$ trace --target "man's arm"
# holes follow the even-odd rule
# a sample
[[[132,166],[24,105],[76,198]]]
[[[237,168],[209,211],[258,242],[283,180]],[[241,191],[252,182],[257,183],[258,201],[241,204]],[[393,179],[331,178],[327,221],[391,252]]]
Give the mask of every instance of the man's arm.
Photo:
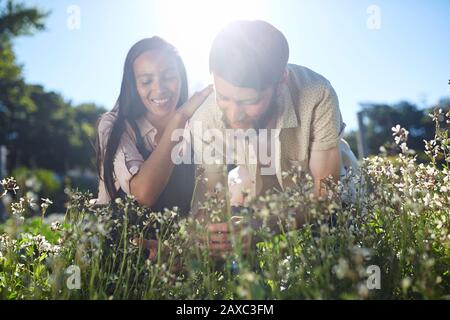
[[[326,195],[325,190],[321,185],[321,180],[327,178],[331,175],[336,183],[339,179],[340,174],[341,158],[340,152],[339,145],[328,150],[312,151],[310,156],[309,165],[310,171],[313,178],[314,184],[314,195],[317,197],[322,197]]]
[[[321,180],[327,178],[331,175],[336,182],[338,181],[340,174],[340,168],[341,158],[339,146],[337,146],[327,150],[313,151],[311,153],[309,164],[310,171],[314,182],[314,193],[315,197],[321,197],[326,196],[326,190],[321,187]],[[306,223],[308,213],[300,208],[298,208],[295,213],[295,224],[286,217],[281,217],[273,215],[268,217],[264,224],[258,216],[251,219],[250,224],[253,230],[257,230],[264,225],[269,229],[272,234],[279,234],[285,231],[299,228]],[[260,239],[256,238],[252,240],[257,243]]]
[[[193,217],[199,221],[204,223],[209,221],[208,213],[201,209],[202,204],[206,201],[206,196],[214,192],[216,187],[220,184],[222,187],[222,191],[217,195],[224,198],[227,186],[227,177],[221,169],[222,168],[216,167],[213,169],[203,166],[204,167],[196,166],[196,184],[193,196],[192,211]]]
[[[331,175],[335,181],[338,181],[340,174],[340,165],[341,159],[339,145],[327,150],[311,151],[309,166],[314,182],[314,193],[316,197],[326,196],[325,189],[321,188],[321,180],[327,178]],[[300,211],[300,208],[296,213],[294,226],[287,217],[271,216],[264,222],[260,217],[253,217],[249,222],[251,229],[258,230],[264,226],[269,229],[271,234],[277,234],[291,230],[293,228],[298,228],[306,222],[305,212]],[[219,224],[213,224],[208,226],[209,231],[215,234],[212,239],[217,239],[216,243],[208,244],[212,255],[220,255],[224,252],[231,250],[232,247],[227,234],[233,232],[228,223],[221,223]],[[217,182],[224,178],[222,174],[208,179],[208,187],[204,184],[199,192],[195,192],[200,195],[204,195],[206,189],[212,190]],[[257,237],[252,237],[251,242],[253,245],[261,240]],[[243,240],[247,249],[251,246],[250,241]],[[239,219],[235,219],[234,223],[239,223]],[[238,233],[242,228],[237,228]]]
[[[345,127],[340,110],[338,98],[336,92],[328,81],[322,85],[322,95],[314,110],[311,125],[311,136],[310,149],[309,166],[310,172],[314,180],[314,193],[316,197],[325,196],[324,191],[321,185],[321,180],[327,178],[331,175],[336,182],[338,181],[340,174],[341,159],[340,150],[340,141]]]

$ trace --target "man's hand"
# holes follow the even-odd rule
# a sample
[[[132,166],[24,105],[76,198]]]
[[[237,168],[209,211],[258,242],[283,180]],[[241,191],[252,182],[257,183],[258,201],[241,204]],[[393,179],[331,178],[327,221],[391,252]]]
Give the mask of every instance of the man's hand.
[[[153,262],[157,261],[158,245],[158,240],[139,238],[134,238],[132,242],[134,245],[142,247],[148,250],[149,251],[149,255],[148,259]]]
[[[149,252],[148,260],[149,260],[153,263],[157,262],[158,258],[158,241],[153,239],[135,238],[132,242],[134,245],[139,246],[148,250]],[[175,257],[174,261],[173,262],[170,267],[170,271],[173,273],[177,273],[182,270],[182,263],[179,257]],[[165,250],[167,252],[170,248],[162,246],[161,250]]]
[[[248,253],[250,249],[251,239],[247,225],[244,224],[243,217],[239,216],[232,216],[229,222],[209,224],[207,226],[207,247],[211,257],[222,257],[227,253],[233,250],[235,246],[240,244],[244,254]]]
[[[340,176],[341,156],[339,146],[323,151],[312,151],[309,162],[309,166],[312,176],[314,180],[314,195],[317,197],[322,197],[326,196],[326,192],[321,185],[321,180],[327,178],[331,175],[336,182],[338,181]]]

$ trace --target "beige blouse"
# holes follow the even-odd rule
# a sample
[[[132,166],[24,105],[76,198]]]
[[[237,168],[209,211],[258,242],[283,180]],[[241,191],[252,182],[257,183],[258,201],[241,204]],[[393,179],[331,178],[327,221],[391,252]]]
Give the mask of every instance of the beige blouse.
[[[139,172],[141,166],[145,160],[138,150],[137,146],[135,133],[130,124],[126,121],[126,129],[121,139],[113,162],[115,183],[116,190],[120,188],[127,194],[130,194],[130,184],[131,178]],[[146,149],[151,152],[156,148],[157,144],[155,139],[158,132],[154,125],[150,121],[146,115],[139,118],[136,122],[143,139]],[[114,123],[118,115],[114,110],[101,115],[98,127],[99,138],[99,142],[102,154],[104,154],[106,145]],[[103,170],[101,167],[101,178],[99,179],[98,198],[91,201],[96,204],[107,204],[110,200],[103,179]],[[177,146],[180,155],[184,153],[189,144],[190,137],[189,133],[189,125],[186,123],[184,138]]]

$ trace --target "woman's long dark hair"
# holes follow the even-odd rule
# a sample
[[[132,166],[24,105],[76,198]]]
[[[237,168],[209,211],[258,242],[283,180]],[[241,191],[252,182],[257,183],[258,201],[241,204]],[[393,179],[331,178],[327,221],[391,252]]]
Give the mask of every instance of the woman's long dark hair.
[[[134,122],[140,117],[144,115],[147,110],[140,98],[137,91],[133,66],[134,61],[142,54],[151,50],[162,50],[164,54],[172,55],[176,59],[177,67],[181,83],[180,97],[176,107],[178,108],[185,103],[188,97],[188,90],[186,70],[184,64],[175,47],[161,38],[156,37],[142,39],[132,46],[128,53],[125,61],[120,93],[116,105],[112,111],[116,113],[116,118],[107,141],[105,150],[101,150],[98,128],[99,121],[97,121],[97,136],[96,140],[97,162],[97,167],[99,178],[102,179],[101,171],[103,167],[103,178],[106,190],[111,200],[116,198],[118,191],[115,187],[114,180],[114,169],[113,162],[122,136],[126,127],[126,120],[130,123]]]

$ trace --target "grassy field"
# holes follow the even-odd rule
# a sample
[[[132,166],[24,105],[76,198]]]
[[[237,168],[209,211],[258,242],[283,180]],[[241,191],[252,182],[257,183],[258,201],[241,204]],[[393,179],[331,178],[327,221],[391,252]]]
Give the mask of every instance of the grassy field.
[[[43,223],[42,217],[26,218],[31,207],[39,205],[44,217],[51,201],[44,199],[38,204],[25,197],[9,205],[10,217],[0,229],[0,299],[302,299],[450,299],[450,167],[450,143],[447,130],[442,126],[449,123],[450,115],[436,110],[432,116],[436,123],[436,137],[424,143],[430,163],[419,164],[406,143],[409,132],[401,128],[392,128],[398,155],[389,157],[381,155],[364,160],[358,173],[350,175],[337,185],[325,180],[329,197],[319,200],[312,197],[312,179],[297,167],[287,174],[294,183],[282,192],[267,194],[254,201],[250,208],[263,222],[278,220],[281,232],[273,235],[264,224],[257,230],[243,228],[241,237],[235,237],[235,250],[220,259],[212,259],[193,236],[204,233],[203,227],[191,219],[177,219],[177,208],[160,213],[153,213],[135,205],[132,199],[116,202],[113,207],[94,207],[88,203],[92,195],[73,192],[64,220],[50,225]],[[148,254],[131,240],[140,237],[158,239],[158,251],[154,261],[147,260]],[[225,221],[230,217],[222,214],[225,204],[211,197],[204,207],[215,219]],[[307,214],[307,223],[296,231],[291,225],[294,212],[299,209]],[[243,236],[257,239],[255,247],[248,253],[243,252],[241,244]],[[14,179],[1,181],[6,194],[15,192]],[[355,192],[349,195],[349,185],[357,186]],[[245,219],[250,216],[248,212],[241,212]]]

